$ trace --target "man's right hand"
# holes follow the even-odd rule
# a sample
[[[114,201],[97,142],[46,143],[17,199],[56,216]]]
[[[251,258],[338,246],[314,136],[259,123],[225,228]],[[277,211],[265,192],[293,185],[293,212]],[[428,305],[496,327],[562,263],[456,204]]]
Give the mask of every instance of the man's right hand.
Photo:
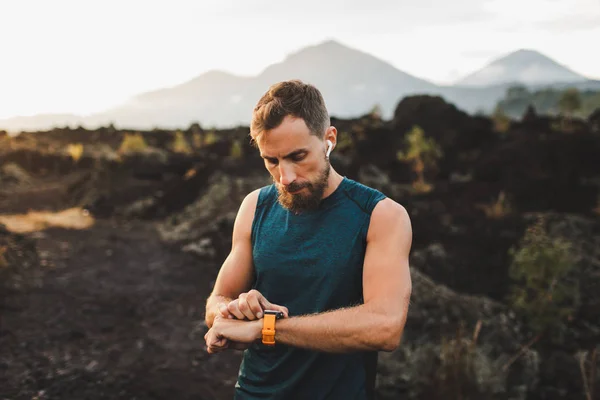
[[[265,310],[274,310],[283,312],[285,318],[289,317],[288,309],[285,307],[271,303],[258,291],[253,289],[245,293],[241,293],[237,299],[233,300],[228,304],[220,304],[219,309],[221,316],[225,318],[232,318],[253,320],[262,318]]]

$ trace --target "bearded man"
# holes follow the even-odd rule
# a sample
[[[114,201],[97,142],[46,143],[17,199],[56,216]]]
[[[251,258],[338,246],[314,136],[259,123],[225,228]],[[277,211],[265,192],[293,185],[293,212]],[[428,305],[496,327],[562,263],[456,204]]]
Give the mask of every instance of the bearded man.
[[[276,83],[260,98],[253,112],[250,134],[273,180],[272,184],[255,190],[247,195],[240,206],[234,225],[231,251],[221,267],[212,292],[206,303],[206,323],[209,329],[205,336],[207,351],[212,354],[231,349],[244,349],[235,389],[235,399],[371,399],[374,395],[378,351],[394,351],[399,345],[406,320],[411,292],[409,254],[412,242],[412,230],[409,216],[405,208],[379,191],[336,173],[328,157],[337,144],[337,129],[332,126],[323,97],[317,88],[298,79]]]

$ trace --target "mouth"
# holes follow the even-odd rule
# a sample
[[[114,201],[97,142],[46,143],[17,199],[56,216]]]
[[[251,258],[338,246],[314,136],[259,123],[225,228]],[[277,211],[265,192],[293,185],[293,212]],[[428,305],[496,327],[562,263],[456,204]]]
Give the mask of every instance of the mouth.
[[[291,190],[286,188],[285,191],[290,194],[297,194],[304,190],[306,187],[305,185],[294,190]]]
[[[298,189],[294,191],[287,190],[289,191],[286,191],[290,194],[296,194],[302,191],[305,188],[302,188]]]

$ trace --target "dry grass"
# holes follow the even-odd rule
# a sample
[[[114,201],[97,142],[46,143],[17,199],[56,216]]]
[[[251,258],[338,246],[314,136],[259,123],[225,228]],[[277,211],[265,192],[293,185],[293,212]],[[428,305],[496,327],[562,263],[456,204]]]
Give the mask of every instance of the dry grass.
[[[149,147],[142,134],[138,132],[139,133],[127,133],[125,134],[117,152],[120,154],[137,153],[146,151]]]
[[[513,211],[512,209],[511,202],[503,190],[498,195],[498,199],[490,204],[477,204],[476,207],[484,211],[487,217],[493,219],[499,219],[504,217],[508,215]]]
[[[73,144],[75,143],[72,143],[67,146],[67,152],[75,162],[79,161],[79,160],[83,154],[84,149],[83,144],[79,143]]]
[[[45,229],[55,227],[70,229],[86,229],[94,224],[94,219],[87,211],[80,208],[73,208],[57,212],[31,211],[26,214],[0,215],[0,223],[5,225],[9,231],[17,233],[26,233],[44,230]]]
[[[428,183],[421,179],[417,179],[412,185],[412,187],[415,193],[421,194],[425,194],[431,192],[433,189],[433,185]]]

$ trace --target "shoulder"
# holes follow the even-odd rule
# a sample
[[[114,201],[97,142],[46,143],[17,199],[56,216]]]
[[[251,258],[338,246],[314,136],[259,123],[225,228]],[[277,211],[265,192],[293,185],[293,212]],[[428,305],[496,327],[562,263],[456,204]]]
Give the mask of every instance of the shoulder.
[[[255,208],[258,203],[259,198],[262,190],[264,189],[262,188],[258,188],[247,194],[243,200],[241,206],[241,208]]]
[[[386,199],[388,197],[378,190],[365,185],[361,183],[348,178],[346,178],[345,191],[346,195],[359,206],[362,211],[370,215],[378,204],[380,202]]]
[[[278,194],[277,189],[273,183],[256,189],[247,194],[242,201],[238,211],[238,218],[246,221],[246,223],[251,225],[256,212],[268,204],[273,204],[277,199]]]
[[[264,200],[269,187],[265,186],[254,190],[247,194],[242,201],[239,208],[236,219],[236,225],[245,231],[249,231],[251,228],[257,208]]]
[[[270,185],[264,186],[256,189],[247,194],[244,198],[242,202],[240,207],[240,211],[246,211],[251,210],[253,211],[274,196],[277,197],[277,191],[274,185]]]
[[[412,226],[409,214],[405,207],[392,199],[386,198],[378,202],[374,208],[371,217],[370,225],[368,233],[368,240],[372,240],[383,235],[388,236],[392,236],[396,234],[400,235],[406,239],[412,239]]]
[[[381,200],[374,208],[372,214],[372,218],[382,220],[388,218],[401,222],[409,222],[410,218],[408,212],[405,207],[397,202],[390,198],[386,197],[387,198]]]

